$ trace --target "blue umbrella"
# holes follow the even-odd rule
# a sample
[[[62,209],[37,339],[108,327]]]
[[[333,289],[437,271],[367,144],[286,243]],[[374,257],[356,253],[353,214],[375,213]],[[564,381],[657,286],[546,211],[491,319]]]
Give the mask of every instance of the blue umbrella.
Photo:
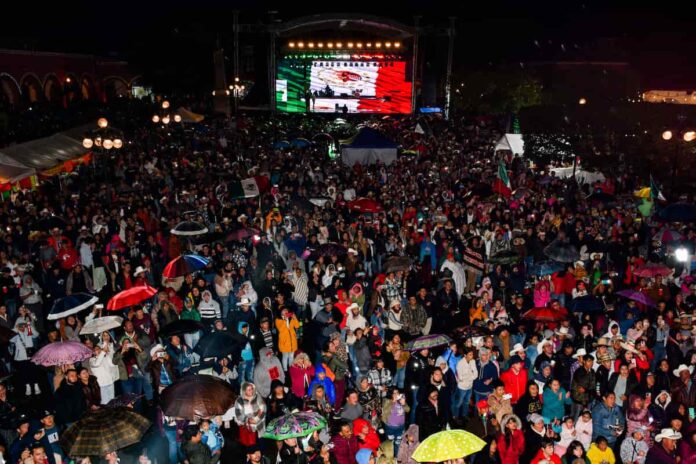
[[[588,313],[592,313],[604,311],[605,307],[601,299],[591,295],[587,295],[585,296],[579,297],[572,300],[568,306],[568,309],[573,312]]]
[[[308,140],[304,138],[298,138],[293,140],[289,143],[294,147],[299,148],[305,148],[311,146],[311,142]]]
[[[55,301],[47,318],[49,320],[57,320],[77,313],[94,305],[94,304],[100,300],[96,297],[86,293],[77,293],[59,299]]]
[[[274,143],[272,147],[275,149],[285,149],[290,148],[291,144],[286,140],[282,140],[284,141],[279,141]]]
[[[562,264],[552,260],[544,261],[534,265],[530,268],[529,273],[532,275],[543,276],[550,275],[556,272],[562,271],[566,267]]]
[[[657,219],[668,222],[689,222],[696,221],[696,205],[687,203],[673,203],[660,210],[657,214]]]
[[[175,278],[186,275],[205,268],[209,264],[209,260],[207,258],[197,255],[182,255],[169,262],[163,271],[163,276],[169,278]]]

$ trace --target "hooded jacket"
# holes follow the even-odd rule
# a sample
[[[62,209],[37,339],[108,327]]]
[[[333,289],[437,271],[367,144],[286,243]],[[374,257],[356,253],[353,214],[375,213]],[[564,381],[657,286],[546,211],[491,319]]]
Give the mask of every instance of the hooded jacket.
[[[404,464],[417,464],[411,457],[419,445],[420,444],[419,435],[419,426],[416,424],[411,424],[402,436],[402,439],[397,456],[397,462]],[[413,443],[408,440],[408,436],[414,438]]]
[[[325,393],[326,397],[330,404],[334,404],[335,400],[335,388],[333,382],[326,376],[326,372],[323,366],[321,364],[315,368],[315,376],[310,384],[308,389],[310,393],[313,393],[315,388],[319,385],[323,386]],[[320,374],[324,374],[324,378],[322,381],[319,377]]]
[[[263,398],[267,398],[270,394],[271,390],[271,384],[274,380],[278,380],[283,384],[285,381],[285,375],[280,360],[276,357],[271,349],[264,347],[259,350],[259,360],[254,369],[254,382],[258,392]]]
[[[263,399],[258,393],[254,384],[249,382],[243,382],[241,385],[240,395],[237,399],[234,406],[234,418],[236,423],[241,426],[247,425],[253,431],[263,432],[265,428],[266,405]],[[253,392],[251,398],[246,398],[244,392],[249,385],[253,388]]]
[[[376,452],[380,445],[380,440],[378,435],[371,423],[364,419],[358,418],[353,421],[353,430],[354,436],[358,437],[358,441],[360,449],[366,448]],[[364,438],[360,438],[359,436],[366,425],[368,427],[368,431]]]

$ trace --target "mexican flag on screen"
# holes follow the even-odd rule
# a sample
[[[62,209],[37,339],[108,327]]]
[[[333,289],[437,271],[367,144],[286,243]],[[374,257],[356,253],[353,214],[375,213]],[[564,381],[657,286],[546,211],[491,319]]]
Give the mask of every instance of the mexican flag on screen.
[[[497,178],[495,182],[493,187],[493,191],[507,198],[511,196],[511,184],[507,172],[504,161],[500,160],[498,169]]]
[[[253,198],[258,196],[262,193],[269,190],[270,184],[269,178],[265,176],[255,176],[243,180],[230,182],[228,189],[231,197],[233,198]]]

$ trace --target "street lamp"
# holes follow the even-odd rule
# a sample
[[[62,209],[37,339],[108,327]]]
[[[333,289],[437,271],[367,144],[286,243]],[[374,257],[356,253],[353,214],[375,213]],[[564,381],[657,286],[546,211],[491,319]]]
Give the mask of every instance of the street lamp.
[[[83,148],[90,150],[94,147],[99,148],[102,154],[113,149],[117,150],[123,148],[123,133],[119,130],[109,126],[109,121],[104,117],[100,117],[97,121],[97,128],[86,133],[83,138],[82,142]],[[96,157],[92,156],[92,164],[96,175]]]
[[[662,132],[661,136],[664,141],[669,142],[673,140],[677,145],[675,148],[675,152],[673,159],[671,182],[671,189],[674,193],[678,164],[681,157],[681,152],[685,150],[690,143],[696,140],[696,131],[692,130],[685,130],[681,129],[674,131],[671,129],[667,129]],[[679,119],[682,123],[685,118],[681,117]]]
[[[168,100],[164,100],[156,111],[151,118],[152,122],[156,125],[163,124],[159,127],[163,128],[167,127],[172,121],[172,119],[175,123],[179,123],[182,121],[182,117],[177,113],[171,114],[169,110],[170,108],[170,103]]]

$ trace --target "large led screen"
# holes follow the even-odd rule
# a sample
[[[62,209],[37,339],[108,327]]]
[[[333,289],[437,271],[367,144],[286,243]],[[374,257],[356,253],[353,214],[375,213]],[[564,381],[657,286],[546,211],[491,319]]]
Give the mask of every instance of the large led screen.
[[[352,113],[411,113],[411,84],[406,78],[406,61],[347,61],[317,60],[313,61],[281,60],[278,67],[276,86],[276,108],[281,111],[294,112],[341,112],[347,110]]]

